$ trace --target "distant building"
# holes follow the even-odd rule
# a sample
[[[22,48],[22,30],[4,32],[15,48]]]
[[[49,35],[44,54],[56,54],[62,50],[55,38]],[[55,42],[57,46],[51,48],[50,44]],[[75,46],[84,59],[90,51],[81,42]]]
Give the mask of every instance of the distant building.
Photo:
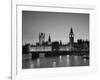
[[[72,49],[74,46],[74,33],[72,28],[70,29],[69,38],[70,48]]]
[[[36,43],[36,45],[30,46],[30,51],[60,51],[58,50],[63,51],[71,51],[75,50],[73,51],[77,50],[75,51],[82,50],[87,50],[88,52],[89,48],[89,41],[79,40],[76,42],[74,42],[74,33],[72,28],[71,27],[69,34],[69,43],[64,44],[63,45],[61,40],[59,41],[52,41],[51,38],[50,33],[48,39],[49,40],[45,41],[45,33],[41,33],[43,32],[39,33],[39,42]]]
[[[62,45],[62,41],[60,39],[60,47]]]
[[[49,33],[48,44],[49,45],[51,45],[52,44],[50,35]]]
[[[87,40],[78,39],[77,41],[78,47],[79,49],[84,50],[89,50],[89,41]]]
[[[43,32],[39,33],[39,46],[42,46],[44,44],[45,40],[45,33],[41,33]]]

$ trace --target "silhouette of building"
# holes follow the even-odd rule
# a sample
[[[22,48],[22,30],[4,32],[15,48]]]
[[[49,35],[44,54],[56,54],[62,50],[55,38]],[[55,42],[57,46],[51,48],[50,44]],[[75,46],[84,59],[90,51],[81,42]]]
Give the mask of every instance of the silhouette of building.
[[[39,44],[41,47],[44,43],[45,41],[45,33],[41,33],[43,32],[39,33]]]
[[[51,45],[52,44],[50,35],[49,33],[48,44],[49,45]]]
[[[73,48],[74,44],[74,33],[72,28],[71,27],[69,35],[69,39],[70,47]]]
[[[30,46],[29,50],[30,48],[30,51],[54,51],[52,50],[57,51],[83,51],[81,50],[89,51],[89,41],[79,40],[76,42],[74,42],[74,33],[72,28],[70,28],[69,37],[69,42],[65,44],[64,43],[63,45],[61,40],[59,41],[51,41],[51,38],[50,33],[47,41],[45,41],[45,33],[41,33],[43,32],[39,33],[39,42],[36,43],[36,45]]]
[[[62,41],[60,39],[60,47],[62,45]]]

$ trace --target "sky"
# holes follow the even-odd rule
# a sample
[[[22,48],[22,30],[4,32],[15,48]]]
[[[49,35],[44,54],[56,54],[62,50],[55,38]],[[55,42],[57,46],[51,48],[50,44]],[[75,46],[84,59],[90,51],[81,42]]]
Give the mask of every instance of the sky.
[[[72,27],[74,34],[74,40],[76,43],[77,39],[80,39],[89,40],[89,14],[77,13],[68,13],[52,12],[46,12],[30,11],[22,11],[22,38],[23,44],[29,43],[32,44],[36,44],[36,42],[39,42],[38,35],[39,37],[39,32],[41,32],[45,33],[45,41],[47,41],[50,33],[51,38],[51,41],[59,41],[61,40],[63,44],[67,44],[69,41],[69,36],[70,28]]]

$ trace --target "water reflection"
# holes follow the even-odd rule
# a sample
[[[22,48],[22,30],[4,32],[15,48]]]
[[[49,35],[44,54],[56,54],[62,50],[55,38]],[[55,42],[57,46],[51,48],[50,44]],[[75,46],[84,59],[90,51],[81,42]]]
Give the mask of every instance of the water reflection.
[[[36,64],[37,62],[37,67],[40,67],[40,59],[38,57]]]
[[[30,68],[34,68],[34,64],[32,62],[30,65]]]
[[[63,65],[63,61],[62,56],[59,56],[58,59],[58,65],[61,66]]]
[[[76,66],[80,64],[81,64],[82,60],[81,62],[81,57],[79,56],[73,56],[73,60],[74,62],[72,63],[76,63],[73,65],[77,65]]]
[[[66,57],[66,66],[70,66],[70,59],[68,54]]]
[[[62,58],[62,56],[59,56],[60,61]]]
[[[40,58],[42,57],[33,60],[31,59],[23,60],[22,64],[23,62],[23,65],[22,65],[24,69],[29,68],[42,68],[55,67],[63,67],[76,66],[88,66],[89,64],[89,60],[87,59],[82,58],[82,56],[78,56],[66,55],[62,55],[64,56],[52,57],[46,57]]]
[[[84,60],[85,63],[86,61],[86,59],[82,59]]]
[[[56,62],[53,62],[52,66],[53,64],[53,67],[56,67]]]

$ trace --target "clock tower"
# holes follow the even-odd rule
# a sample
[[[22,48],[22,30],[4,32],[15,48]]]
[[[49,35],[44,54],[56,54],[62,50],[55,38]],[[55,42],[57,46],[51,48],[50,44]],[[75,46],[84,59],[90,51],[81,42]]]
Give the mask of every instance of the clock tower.
[[[73,46],[74,40],[74,35],[72,27],[70,30],[69,37],[69,41],[71,46]]]

